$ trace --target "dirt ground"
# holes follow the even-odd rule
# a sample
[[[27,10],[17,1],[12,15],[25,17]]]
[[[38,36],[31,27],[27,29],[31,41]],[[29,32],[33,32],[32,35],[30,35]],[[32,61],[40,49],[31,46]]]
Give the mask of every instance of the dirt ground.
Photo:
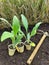
[[[8,54],[8,50],[7,47],[8,49],[8,44],[12,43],[11,42],[11,41],[12,40],[8,39],[3,42],[1,43],[0,41],[0,65],[27,65],[27,63],[26,62],[32,52],[33,52],[34,48],[33,48],[29,51],[28,51],[25,49],[24,53],[21,54],[16,51],[14,56],[10,57]],[[49,65],[49,37],[47,37],[44,41],[38,52],[35,57],[31,64],[32,65]],[[41,38],[43,36],[41,35],[36,35],[32,38],[31,39],[32,41],[36,43],[36,46],[37,44]],[[42,24],[39,29],[43,30],[44,31],[48,31],[49,33],[49,24],[45,24],[47,23],[43,24]],[[1,33],[5,30],[0,30],[0,36],[1,34]],[[30,31],[32,28],[32,26],[30,26],[29,29]],[[8,31],[9,31],[9,30],[8,29]]]

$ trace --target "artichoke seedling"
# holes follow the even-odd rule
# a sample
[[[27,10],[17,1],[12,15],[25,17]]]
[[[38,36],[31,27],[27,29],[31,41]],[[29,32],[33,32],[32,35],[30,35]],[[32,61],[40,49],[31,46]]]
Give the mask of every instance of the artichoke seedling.
[[[31,46],[35,46],[34,42],[31,42],[30,38],[35,35],[36,35],[38,29],[40,25],[41,23],[42,25],[42,22],[38,22],[33,28],[31,32],[28,32],[28,22],[26,17],[22,14],[21,13],[22,22],[24,27],[26,31],[26,36],[25,34],[26,42]]]
[[[23,32],[21,30],[20,22],[18,18],[15,16],[14,15],[12,25],[8,23],[8,21],[2,18],[0,18],[2,20],[6,21],[7,24],[10,25],[11,29],[12,28],[11,32],[5,31],[3,33],[1,37],[1,42],[7,39],[8,38],[10,38],[12,41],[12,45],[9,45],[8,49],[10,46],[10,49],[15,49],[16,45],[20,44],[20,42],[23,36]],[[11,56],[15,53],[11,54],[10,53],[12,53],[13,50],[11,50],[11,52],[8,54]]]

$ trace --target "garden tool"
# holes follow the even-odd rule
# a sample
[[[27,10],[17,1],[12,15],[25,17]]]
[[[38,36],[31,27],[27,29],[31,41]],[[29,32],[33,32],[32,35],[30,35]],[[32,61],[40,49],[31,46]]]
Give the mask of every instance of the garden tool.
[[[45,32],[41,31],[44,33],[42,37],[37,45],[32,53],[27,61],[27,64],[31,64],[31,63],[33,60],[39,49],[46,37],[49,36],[48,33],[49,32]]]

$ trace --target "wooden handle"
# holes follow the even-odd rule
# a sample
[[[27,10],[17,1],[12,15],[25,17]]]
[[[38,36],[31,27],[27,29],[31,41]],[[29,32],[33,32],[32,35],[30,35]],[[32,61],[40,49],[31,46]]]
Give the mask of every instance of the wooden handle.
[[[45,34],[44,34],[39,42],[34,50],[31,55],[27,61],[27,64],[31,64],[31,63],[33,60],[37,52],[42,44],[48,33],[46,31]]]

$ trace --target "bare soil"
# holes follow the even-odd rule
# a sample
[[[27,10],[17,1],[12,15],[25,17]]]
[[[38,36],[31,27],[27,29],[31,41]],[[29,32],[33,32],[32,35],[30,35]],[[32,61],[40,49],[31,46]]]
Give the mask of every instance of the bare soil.
[[[0,41],[0,65],[27,65],[26,60],[27,62],[27,60],[33,51],[35,49],[33,48],[29,51],[28,51],[25,49],[24,53],[21,54],[16,51],[14,56],[10,57],[8,54],[8,45],[11,44],[11,41],[12,40],[8,39],[3,42],[1,43]],[[49,37],[47,37],[44,41],[38,52],[35,57],[31,64],[32,65],[49,65]],[[45,23],[43,24],[38,28],[44,31],[48,31],[49,33],[49,24]],[[36,43],[36,45],[37,45],[42,36],[43,35],[36,35],[32,38],[31,39],[32,41]],[[6,29],[2,30],[0,30],[0,37],[2,33],[4,30],[7,30],[8,29]],[[30,26],[29,29],[30,31],[32,28],[32,26]],[[8,30],[9,32],[10,30],[11,29]]]

